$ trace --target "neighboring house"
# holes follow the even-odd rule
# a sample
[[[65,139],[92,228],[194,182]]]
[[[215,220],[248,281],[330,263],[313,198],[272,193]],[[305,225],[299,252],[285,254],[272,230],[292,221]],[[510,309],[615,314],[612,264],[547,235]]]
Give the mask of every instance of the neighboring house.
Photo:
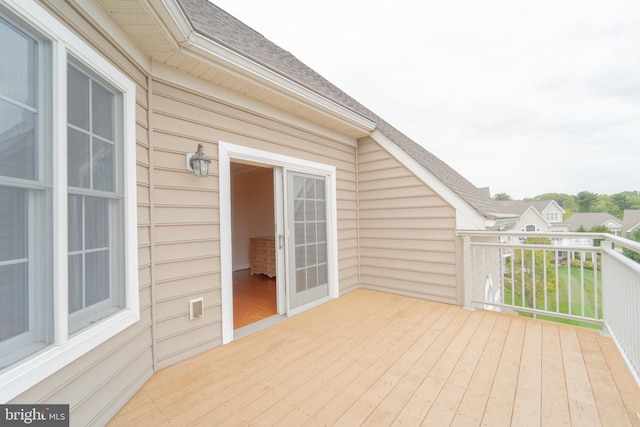
[[[454,170],[286,52],[206,0],[4,0],[0,8],[0,98],[0,232],[0,403],[70,403],[73,425],[105,424],[156,371],[234,340],[232,270],[248,263],[248,236],[264,233],[276,239],[278,314],[287,317],[361,287],[462,305],[462,242],[455,230],[508,229],[515,218]],[[199,178],[186,168],[186,157],[200,143],[211,160],[209,177]]]
[[[568,231],[567,224],[563,222],[563,216],[565,212],[561,206],[553,200],[529,201],[531,202],[515,200],[516,201],[503,201],[499,202],[506,211],[518,216],[518,220],[512,229],[517,231],[538,232],[564,232]]]
[[[596,212],[592,213],[578,213],[574,214],[566,220],[569,226],[569,231],[574,232],[581,230],[588,231],[597,226],[604,226],[608,228],[612,234],[620,236],[622,229],[622,221],[610,214],[601,212]],[[572,245],[585,245],[589,246],[593,244],[593,239],[585,238],[578,239],[574,238],[570,240]]]
[[[569,231],[574,232],[579,231],[581,228],[587,231],[597,226],[606,226],[611,232],[611,234],[622,236],[623,224],[621,220],[608,213],[600,212],[591,212],[589,213],[578,213],[574,214],[566,220],[569,227]]]
[[[566,233],[568,230],[567,224],[563,221],[564,209],[554,200],[526,201],[514,200],[497,202],[508,212],[518,217],[513,229],[514,231],[552,233]],[[555,245],[562,245],[569,244],[569,240],[565,238],[552,238],[551,243]],[[502,240],[511,243],[515,240],[526,240],[522,237],[507,237]],[[511,256],[510,252],[506,252],[504,256]],[[560,256],[564,256],[564,252],[560,252]]]
[[[622,237],[628,238],[628,234],[629,234],[640,227],[640,210],[624,210],[623,221]]]

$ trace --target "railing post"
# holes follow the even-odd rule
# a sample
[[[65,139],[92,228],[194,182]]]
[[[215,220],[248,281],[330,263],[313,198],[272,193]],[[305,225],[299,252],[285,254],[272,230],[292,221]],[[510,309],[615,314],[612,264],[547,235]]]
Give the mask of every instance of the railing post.
[[[602,307],[602,319],[604,326],[601,331],[601,334],[605,336],[611,336],[609,329],[607,316],[609,315],[608,311],[609,309],[605,303],[608,298],[606,293],[611,291],[613,288],[613,284],[610,285],[606,282],[609,282],[613,267],[613,265],[609,265],[609,251],[613,251],[613,242],[609,239],[602,241],[601,246],[602,250],[601,257],[601,269],[602,279],[600,283],[600,286],[602,290],[602,297],[600,303]],[[608,286],[605,289],[605,282]]]
[[[472,266],[473,261],[471,243],[471,236],[463,236],[463,273],[464,295],[464,303],[463,308],[466,310],[473,311],[475,310],[472,304],[472,298],[473,286],[472,275],[473,271]]]

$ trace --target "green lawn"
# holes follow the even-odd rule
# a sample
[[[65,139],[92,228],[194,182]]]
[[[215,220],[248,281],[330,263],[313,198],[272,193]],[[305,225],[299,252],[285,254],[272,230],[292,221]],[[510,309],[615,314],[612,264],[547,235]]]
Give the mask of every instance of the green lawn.
[[[581,272],[580,268],[564,266],[558,266],[557,275],[558,290],[553,290],[549,291],[547,297],[547,311],[569,314],[569,306],[571,306],[571,315],[582,315],[582,302],[584,297],[584,317],[594,318],[596,302],[595,284],[596,278],[593,270],[584,269],[584,290],[581,289]],[[538,318],[552,320],[570,324],[600,328],[600,325],[545,315],[537,315]],[[602,316],[601,307],[602,303],[601,280],[601,273],[598,269],[597,280],[597,299],[599,307],[598,318]],[[510,304],[512,300],[512,292],[509,278],[505,278],[505,303]],[[517,285],[515,290],[514,305],[522,306],[521,286]],[[538,299],[537,309],[545,309],[544,300]],[[518,312],[524,316],[533,316],[529,313]],[[569,283],[571,283],[571,295],[569,298]],[[555,266],[551,265],[547,268],[555,270]],[[569,270],[571,275],[569,279]]]

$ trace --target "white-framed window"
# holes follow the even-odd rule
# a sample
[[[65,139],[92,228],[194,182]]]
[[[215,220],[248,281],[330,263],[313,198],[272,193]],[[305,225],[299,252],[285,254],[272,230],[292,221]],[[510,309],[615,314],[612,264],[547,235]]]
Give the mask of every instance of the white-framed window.
[[[139,320],[135,204],[135,84],[35,3],[8,1],[0,7],[0,402],[9,400]]]
[[[560,222],[559,212],[545,212],[545,219],[549,222]]]
[[[123,216],[122,162],[121,94],[94,72],[71,58],[67,66],[67,170],[68,200],[67,206],[68,238],[68,296],[69,332],[73,333],[124,307],[124,272],[123,229],[118,226]]]
[[[52,192],[51,153],[50,124],[43,109],[51,98],[51,81],[43,69],[51,67],[50,55],[51,47],[41,35],[15,20],[10,20],[0,15],[0,369],[26,357],[53,342],[52,265]]]

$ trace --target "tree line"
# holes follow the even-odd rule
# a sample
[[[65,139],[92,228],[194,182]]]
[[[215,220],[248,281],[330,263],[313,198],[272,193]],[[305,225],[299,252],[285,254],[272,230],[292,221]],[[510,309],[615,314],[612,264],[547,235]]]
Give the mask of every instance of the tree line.
[[[610,195],[593,193],[588,191],[583,191],[573,195],[562,193],[546,193],[530,198],[525,198],[524,201],[555,200],[566,212],[565,217],[570,217],[573,213],[590,212],[606,212],[620,219],[623,219],[624,210],[629,210],[640,209],[640,191],[626,191]],[[507,193],[497,193],[493,198],[497,201],[504,201],[513,200]]]

